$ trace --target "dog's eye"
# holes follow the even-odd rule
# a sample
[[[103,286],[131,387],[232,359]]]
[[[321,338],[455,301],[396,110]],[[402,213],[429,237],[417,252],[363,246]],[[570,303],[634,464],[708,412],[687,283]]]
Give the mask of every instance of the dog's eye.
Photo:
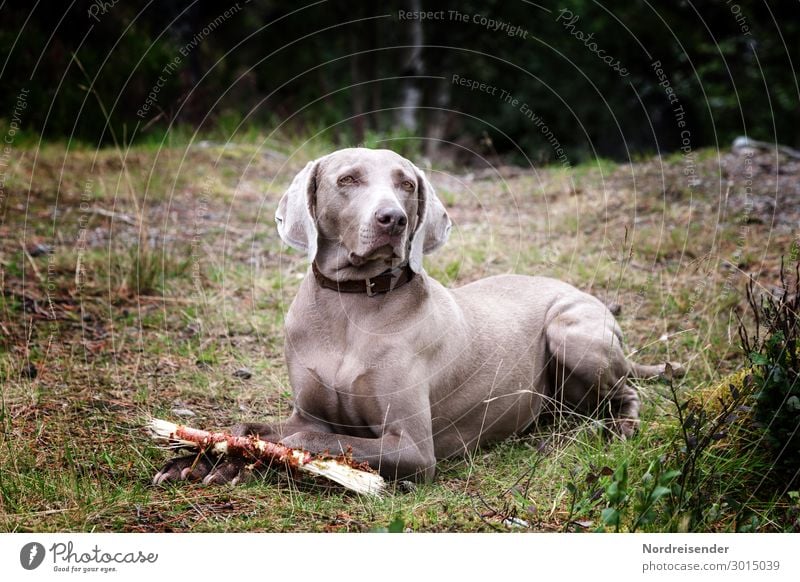
[[[341,186],[346,186],[355,184],[357,182],[355,178],[350,175],[346,175],[341,177],[337,180],[338,185]]]
[[[414,183],[408,180],[404,180],[406,181],[401,182],[401,188],[407,191],[414,191],[415,187]]]

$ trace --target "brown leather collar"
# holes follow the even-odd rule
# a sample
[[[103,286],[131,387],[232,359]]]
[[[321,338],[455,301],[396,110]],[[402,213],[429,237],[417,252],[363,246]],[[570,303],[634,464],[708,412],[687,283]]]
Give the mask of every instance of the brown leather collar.
[[[316,263],[312,262],[312,271],[319,285],[325,288],[334,290],[343,293],[365,293],[369,296],[386,293],[398,288],[412,280],[414,276],[414,272],[407,263],[393,269],[388,270],[374,277],[361,280],[352,280],[339,282],[325,277],[318,269]]]

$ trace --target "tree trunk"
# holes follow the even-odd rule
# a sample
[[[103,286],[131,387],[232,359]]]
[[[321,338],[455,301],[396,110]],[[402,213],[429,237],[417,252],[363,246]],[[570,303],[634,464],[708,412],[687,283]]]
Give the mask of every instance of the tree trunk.
[[[410,31],[410,48],[403,69],[403,76],[410,77],[402,81],[402,97],[399,109],[397,113],[397,125],[411,134],[417,130],[417,116],[422,94],[416,77],[424,73],[424,65],[422,57],[423,33],[422,21],[418,19],[409,21]],[[410,0],[409,5],[410,10],[419,12],[421,8],[421,0]]]
[[[355,55],[359,48],[355,34],[350,39],[350,51],[353,56],[350,57],[350,72],[351,78],[352,112],[354,116],[352,123],[355,141],[359,144],[364,143],[365,133],[365,123],[364,112],[365,108],[364,85],[360,84],[363,81],[361,73],[362,66],[361,59],[361,55]]]
[[[435,84],[433,101],[435,109],[429,118],[430,122],[428,125],[426,135],[428,139],[426,140],[425,155],[430,159],[435,159],[439,157],[440,147],[443,141],[447,136],[447,127],[452,118],[452,114],[447,110],[450,105],[452,84],[447,80],[442,80]]]

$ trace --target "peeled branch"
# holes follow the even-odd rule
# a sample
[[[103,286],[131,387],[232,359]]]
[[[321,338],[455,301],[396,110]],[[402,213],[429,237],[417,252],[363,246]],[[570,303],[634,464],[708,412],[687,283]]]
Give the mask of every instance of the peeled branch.
[[[335,457],[316,456],[302,449],[293,449],[280,444],[262,440],[257,436],[234,436],[229,433],[205,431],[153,418],[146,427],[154,439],[173,448],[188,448],[214,455],[236,457],[265,462],[280,462],[299,471],[326,478],[356,492],[367,495],[380,496],[385,490],[386,485],[383,478],[363,464],[358,464],[345,457]]]

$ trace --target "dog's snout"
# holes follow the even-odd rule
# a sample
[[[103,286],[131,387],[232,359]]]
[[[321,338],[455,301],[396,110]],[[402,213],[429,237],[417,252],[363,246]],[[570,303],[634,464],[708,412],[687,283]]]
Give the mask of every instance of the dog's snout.
[[[378,227],[395,235],[398,231],[406,226],[408,220],[405,214],[400,208],[394,207],[381,207],[375,213],[375,217]]]

